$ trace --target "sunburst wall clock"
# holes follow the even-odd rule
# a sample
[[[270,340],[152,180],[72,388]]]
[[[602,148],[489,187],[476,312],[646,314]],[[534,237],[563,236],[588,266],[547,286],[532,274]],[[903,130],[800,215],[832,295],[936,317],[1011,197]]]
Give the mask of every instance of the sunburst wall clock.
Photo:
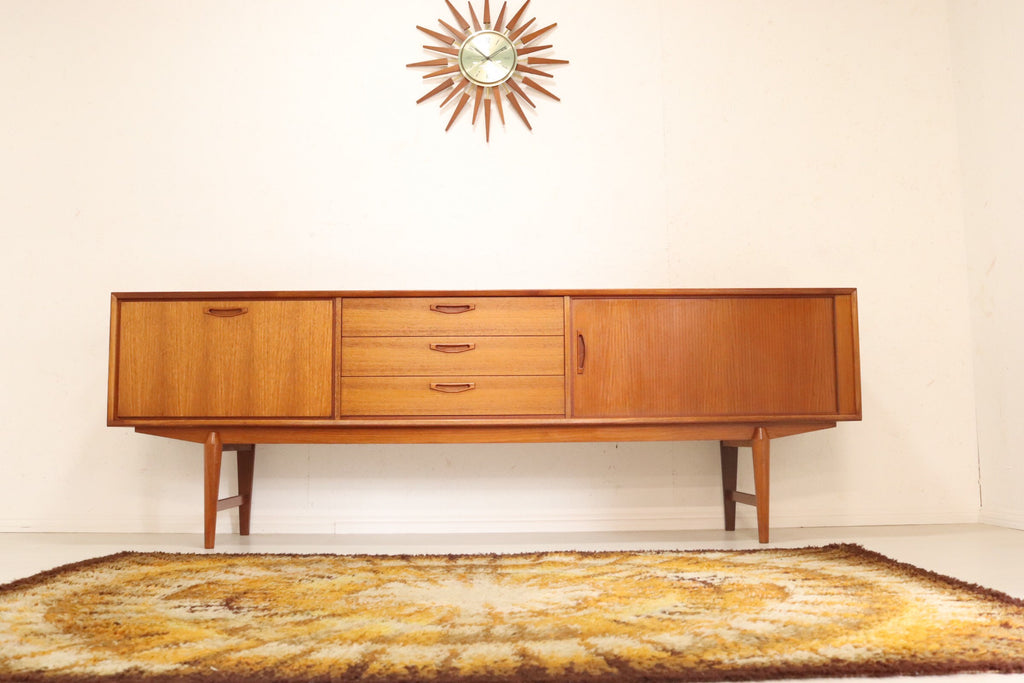
[[[469,102],[473,100],[472,125],[476,123],[482,109],[485,125],[486,140],[490,138],[492,103],[503,125],[505,121],[504,97],[527,128],[533,130],[523,106],[537,107],[526,92],[530,89],[558,101],[558,97],[538,83],[533,77],[552,78],[553,74],[540,70],[537,66],[569,64],[567,60],[549,58],[536,54],[552,49],[553,45],[534,44],[538,39],[556,27],[557,22],[528,33],[536,19],[522,20],[530,0],[506,21],[507,2],[503,3],[495,21],[491,20],[490,0],[484,0],[482,22],[478,17],[471,0],[468,4],[470,22],[449,1],[445,0],[456,22],[454,26],[441,19],[437,20],[447,33],[438,32],[421,26],[416,27],[441,44],[422,46],[428,50],[445,56],[439,58],[408,64],[407,67],[425,67],[433,70],[422,77],[426,80],[440,78],[444,80],[418,100],[417,104],[447,92],[440,106],[455,102],[453,112],[445,130],[449,130]]]

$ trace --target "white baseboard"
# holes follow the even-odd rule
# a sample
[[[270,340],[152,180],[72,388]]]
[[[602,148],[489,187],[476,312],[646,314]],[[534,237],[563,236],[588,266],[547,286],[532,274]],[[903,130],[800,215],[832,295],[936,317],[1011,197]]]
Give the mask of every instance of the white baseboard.
[[[254,512],[251,532],[267,534],[373,534],[552,533],[703,530],[723,528],[721,508],[700,507],[590,510],[468,518],[444,514],[405,516],[368,514],[339,519],[338,514],[301,515],[275,511]],[[919,511],[891,511],[860,513],[809,511],[801,513],[780,511],[772,515],[772,528],[925,525],[985,523],[1024,530],[1024,515],[989,512],[979,516],[978,510],[951,511],[947,510]],[[0,519],[0,532],[85,533],[195,533],[203,531],[201,514],[103,518]],[[737,528],[755,528],[754,509],[740,505],[737,516]],[[237,515],[229,512],[218,516],[218,531],[228,533],[237,532]]]
[[[986,509],[983,508],[980,515],[980,521],[983,523],[1013,529],[1024,530],[1024,513],[1017,511],[996,510]]]

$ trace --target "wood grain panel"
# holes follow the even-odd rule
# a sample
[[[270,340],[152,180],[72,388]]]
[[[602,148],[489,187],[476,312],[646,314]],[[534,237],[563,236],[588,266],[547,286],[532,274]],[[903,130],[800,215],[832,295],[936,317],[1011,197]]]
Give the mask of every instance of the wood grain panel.
[[[571,297],[565,296],[563,299],[564,330],[568,331],[562,335],[563,337],[563,355],[565,364],[563,369],[564,381],[564,390],[565,415],[569,417],[572,413],[572,381],[571,377],[572,367],[572,350],[573,336],[569,331],[572,331],[571,305],[572,301]]]
[[[119,322],[120,308],[119,302],[116,296],[111,295],[110,328],[110,335],[108,357],[108,385],[107,418],[108,424],[113,423],[117,418],[118,357],[117,356],[120,321]]]
[[[484,337],[347,337],[342,340],[342,376],[507,375],[562,375],[564,371],[564,344],[562,336]]]
[[[840,413],[861,416],[861,405],[858,332],[856,305],[856,292],[848,295],[839,295],[835,297],[836,307],[835,311],[838,409]]]
[[[340,387],[338,383],[340,379],[339,375],[342,364],[341,333],[343,300],[339,298],[333,299],[333,347],[334,361],[332,376],[332,408],[333,412],[332,416],[338,420],[341,416]]]
[[[413,416],[564,415],[563,376],[516,376],[512,377],[472,376],[442,377],[342,377],[342,413],[347,416]],[[462,383],[473,386],[467,390],[450,392],[430,388],[435,384],[454,385]]]
[[[587,299],[573,301],[573,328],[576,335],[573,416],[582,417],[692,415],[696,416],[813,414],[834,415],[837,410],[833,299],[829,297],[754,297],[744,298]]]
[[[343,305],[343,336],[363,336],[500,335],[516,335],[539,336],[563,334],[563,303],[560,297],[485,297],[448,296],[444,297],[345,298]],[[432,310],[432,306],[443,310]],[[453,312],[462,309],[466,312]]]
[[[332,415],[333,317],[331,300],[283,300],[267,301],[149,301],[121,302],[119,311],[117,416],[122,417],[326,417]]]

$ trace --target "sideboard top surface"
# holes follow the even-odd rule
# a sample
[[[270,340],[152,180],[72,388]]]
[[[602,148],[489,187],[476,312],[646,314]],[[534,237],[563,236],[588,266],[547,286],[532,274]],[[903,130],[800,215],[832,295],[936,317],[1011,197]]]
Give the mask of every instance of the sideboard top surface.
[[[291,298],[324,299],[362,297],[380,298],[399,297],[443,297],[532,296],[611,297],[692,297],[759,296],[784,297],[846,295],[855,293],[857,288],[732,288],[674,289],[670,288],[652,289],[572,289],[504,290],[336,290],[284,291],[215,291],[141,292],[116,292],[111,295],[119,301],[169,299],[223,300]]]

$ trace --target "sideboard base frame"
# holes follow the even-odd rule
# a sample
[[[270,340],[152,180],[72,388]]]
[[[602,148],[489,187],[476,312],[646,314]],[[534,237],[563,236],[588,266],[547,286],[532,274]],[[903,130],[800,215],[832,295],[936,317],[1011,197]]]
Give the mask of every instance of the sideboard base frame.
[[[806,423],[755,424],[744,423],[680,424],[560,425],[556,428],[532,425],[503,425],[418,426],[306,428],[211,426],[203,427],[136,427],[139,433],[204,444],[204,548],[215,548],[217,513],[239,507],[239,535],[249,536],[253,495],[255,444],[383,444],[432,443],[522,443],[716,440],[720,442],[725,530],[735,531],[737,502],[756,507],[759,543],[769,543],[769,520],[770,440],[835,427],[835,422],[810,422]],[[222,458],[223,451],[238,453],[238,495],[219,499]],[[750,448],[752,452],[755,492],[751,494],[737,490],[739,448]]]

